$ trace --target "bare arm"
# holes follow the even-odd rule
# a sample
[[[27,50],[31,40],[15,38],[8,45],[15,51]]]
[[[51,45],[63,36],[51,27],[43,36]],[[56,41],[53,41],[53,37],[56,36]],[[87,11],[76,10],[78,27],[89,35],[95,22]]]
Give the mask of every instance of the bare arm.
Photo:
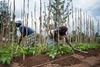
[[[67,36],[64,38],[66,39],[66,43],[68,43],[68,44],[73,50],[78,51],[84,53],[89,53],[85,51],[81,51],[73,47],[68,40]]]
[[[26,33],[24,30],[23,34],[21,30],[20,32],[21,32],[20,40],[19,38],[18,45],[20,45],[20,41],[21,42],[23,37],[25,37]]]

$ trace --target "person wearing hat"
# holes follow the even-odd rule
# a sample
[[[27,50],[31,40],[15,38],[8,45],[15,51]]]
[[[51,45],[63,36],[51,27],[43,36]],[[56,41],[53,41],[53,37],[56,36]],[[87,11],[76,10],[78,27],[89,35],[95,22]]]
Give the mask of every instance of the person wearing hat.
[[[28,36],[29,37],[30,36],[34,36],[34,33],[35,31],[29,27],[27,27],[21,24],[23,23],[19,20],[15,22],[17,29],[17,35],[19,38],[18,44],[20,45],[21,42],[23,37]],[[32,43],[31,42],[31,44],[32,44]]]

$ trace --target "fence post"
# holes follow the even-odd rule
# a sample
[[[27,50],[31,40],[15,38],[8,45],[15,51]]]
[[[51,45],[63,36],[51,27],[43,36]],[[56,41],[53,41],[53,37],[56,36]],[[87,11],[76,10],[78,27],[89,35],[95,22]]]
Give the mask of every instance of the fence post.
[[[13,0],[13,6],[14,4],[13,11],[13,27],[12,40],[12,59],[13,61],[14,53],[14,41],[15,29],[15,0]]]

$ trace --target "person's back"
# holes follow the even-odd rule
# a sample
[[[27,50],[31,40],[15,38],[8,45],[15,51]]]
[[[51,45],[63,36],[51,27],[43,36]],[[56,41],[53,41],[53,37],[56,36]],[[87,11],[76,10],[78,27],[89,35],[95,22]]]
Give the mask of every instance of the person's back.
[[[22,32],[22,30],[26,37],[27,34],[27,36],[35,32],[34,31],[34,30],[29,27],[28,27],[21,25],[19,28],[20,32]]]

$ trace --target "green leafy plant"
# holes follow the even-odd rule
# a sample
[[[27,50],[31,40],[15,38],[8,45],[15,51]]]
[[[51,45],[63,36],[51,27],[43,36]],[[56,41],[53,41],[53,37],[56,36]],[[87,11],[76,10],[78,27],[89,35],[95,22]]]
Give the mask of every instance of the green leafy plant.
[[[58,49],[58,45],[55,45],[51,46],[48,50],[47,54],[53,59],[56,57]]]
[[[45,44],[35,44],[38,46],[32,47],[27,48],[29,47],[23,47],[22,45],[18,46],[20,47],[14,55],[14,57],[16,57],[20,56],[24,53],[26,55],[30,54],[34,55],[38,55],[44,52],[46,52],[46,48]],[[47,53],[53,60],[58,54],[68,54],[66,53],[70,54],[73,54],[74,52],[70,47],[66,45],[62,45],[62,46],[58,44],[56,45],[52,45],[54,46],[49,47],[49,49]],[[6,45],[4,44],[0,46],[0,64],[10,64],[12,59],[11,60],[12,50],[11,44]],[[75,48],[79,50],[83,50],[82,51],[91,49],[95,49],[100,48],[100,45],[95,43],[93,44],[80,43],[79,45],[76,43],[72,43],[72,44],[74,47]],[[17,45],[15,42],[14,49],[14,53],[16,51]]]
[[[36,53],[35,49],[32,47],[30,47],[28,51],[28,55],[29,54],[35,55]]]
[[[0,63],[3,64],[10,64],[11,62],[11,57],[7,56],[2,56],[0,59]]]
[[[100,47],[100,45],[95,43],[91,44],[81,43],[79,45],[75,44],[73,44],[75,48],[79,49],[80,50],[87,50],[92,49],[96,49]]]
[[[2,45],[4,46],[0,47],[0,64],[10,64],[11,62],[11,48],[6,48],[6,46]]]
[[[62,46],[58,44],[56,45],[54,45],[50,47],[47,53],[53,60],[55,58],[57,54],[68,54],[66,53],[70,54],[73,54],[74,52],[72,49],[66,46]]]

